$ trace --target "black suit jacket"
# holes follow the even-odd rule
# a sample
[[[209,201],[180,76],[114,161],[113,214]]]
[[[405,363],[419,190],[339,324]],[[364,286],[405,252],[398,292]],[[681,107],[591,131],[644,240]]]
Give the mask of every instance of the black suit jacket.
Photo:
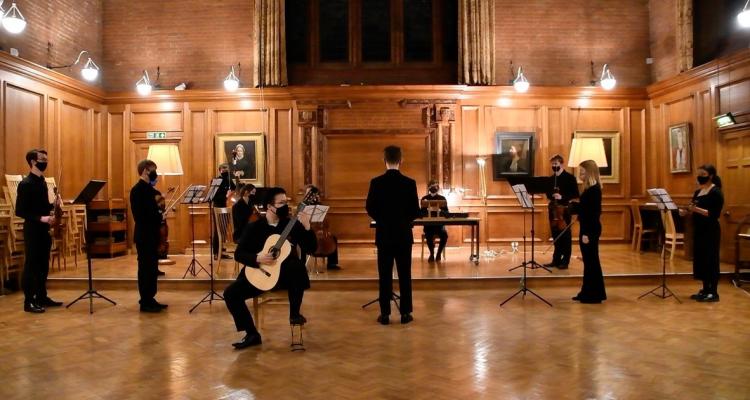
[[[414,180],[403,175],[398,170],[390,169],[386,173],[371,180],[366,205],[367,214],[376,222],[376,245],[383,245],[413,243],[412,224],[415,219],[419,217],[420,211],[416,184]]]
[[[141,244],[156,247],[160,240],[160,228],[162,220],[162,214],[156,200],[157,190],[148,183],[141,179],[139,179],[130,192],[130,202],[131,210],[135,222],[134,235],[134,240],[137,244]]]

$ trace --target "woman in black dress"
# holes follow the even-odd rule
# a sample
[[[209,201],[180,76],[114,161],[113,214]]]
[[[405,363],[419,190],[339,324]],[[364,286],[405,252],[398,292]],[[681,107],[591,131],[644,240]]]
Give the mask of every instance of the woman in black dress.
[[[720,260],[719,254],[721,233],[719,219],[724,201],[721,189],[721,182],[713,165],[707,164],[699,166],[697,180],[700,188],[695,191],[688,211],[692,213],[693,233],[693,270],[694,278],[703,282],[703,288],[690,297],[701,302],[715,302],[720,300],[717,289],[720,270],[719,266]]]
[[[577,215],[580,223],[579,243],[581,250],[584,265],[583,282],[580,292],[572,300],[595,305],[607,299],[606,295],[602,270],[599,257],[599,240],[602,230],[600,221],[602,197],[601,181],[597,164],[592,160],[587,160],[580,163],[580,178],[583,182],[584,190],[578,203],[572,203],[572,212]]]

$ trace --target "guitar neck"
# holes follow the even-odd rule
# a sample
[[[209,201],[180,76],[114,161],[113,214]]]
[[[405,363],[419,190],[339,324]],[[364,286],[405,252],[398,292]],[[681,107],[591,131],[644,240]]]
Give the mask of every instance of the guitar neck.
[[[295,216],[296,217],[292,217],[285,227],[280,236],[277,242],[274,247],[279,249],[282,245],[287,239],[296,222],[297,222],[297,217]]]

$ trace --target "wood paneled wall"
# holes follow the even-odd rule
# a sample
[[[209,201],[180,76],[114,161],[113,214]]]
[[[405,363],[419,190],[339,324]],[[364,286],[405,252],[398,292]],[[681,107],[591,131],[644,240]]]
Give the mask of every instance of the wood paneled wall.
[[[404,171],[416,179],[422,194],[430,177],[438,179],[444,187],[464,188],[463,195],[449,195],[451,208],[482,218],[482,241],[497,245],[522,238],[524,219],[506,181],[493,181],[488,167],[486,206],[481,198],[476,157],[493,153],[495,131],[526,131],[535,132],[535,175],[549,174],[548,158],[557,152],[567,157],[573,131],[605,130],[621,132],[620,181],[604,186],[603,238],[607,241],[627,241],[630,237],[630,198],[646,199],[645,189],[663,185],[684,203],[693,191],[694,174],[669,174],[667,126],[688,120],[693,127],[693,167],[702,162],[716,162],[725,178],[728,205],[735,209],[748,204],[747,192],[729,187],[747,187],[750,151],[743,129],[747,124],[722,132],[713,128],[712,116],[719,112],[748,110],[750,51],[644,89],[619,89],[609,92],[587,87],[535,87],[521,96],[508,87],[422,86],[334,87],[299,87],[258,90],[244,89],[232,94],[221,91],[158,91],[146,99],[130,94],[103,94],[19,60],[0,58],[2,87],[2,172],[25,172],[22,154],[26,148],[42,145],[63,157],[63,191],[71,199],[91,176],[109,180],[104,198],[127,198],[136,178],[135,164],[155,141],[146,139],[147,131],[167,131],[166,141],[180,146],[185,175],[163,178],[158,188],[207,182],[215,174],[214,143],[216,134],[234,132],[264,132],[266,139],[266,185],[281,185],[297,200],[305,183],[320,185],[327,203],[333,206],[330,221],[342,244],[369,245],[374,241],[363,206],[370,178],[384,170],[380,154],[385,144],[399,144],[405,149]],[[172,249],[185,249],[190,242],[190,213],[195,217],[197,238],[208,238],[207,208],[201,205],[188,209],[181,206],[171,218]],[[537,211],[535,226],[538,240],[546,240],[550,235],[544,206]],[[452,226],[451,242],[468,241],[468,232]],[[750,113],[739,111],[740,117],[750,120]],[[60,170],[53,160],[51,175]]]

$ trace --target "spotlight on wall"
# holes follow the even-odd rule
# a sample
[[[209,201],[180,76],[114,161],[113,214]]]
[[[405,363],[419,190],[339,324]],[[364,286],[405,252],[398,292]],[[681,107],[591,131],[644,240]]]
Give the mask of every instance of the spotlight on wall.
[[[597,82],[600,84],[603,89],[608,90],[613,89],[616,85],[616,80],[611,72],[610,67],[609,69],[608,64],[604,64],[599,79],[595,79],[594,68],[594,63],[592,60],[590,64],[591,66],[591,86],[596,86]]]
[[[230,69],[230,72],[227,76],[224,81],[224,88],[228,91],[233,92],[239,89],[240,81],[237,74],[235,72],[235,68],[233,64]],[[241,66],[238,62],[237,66],[240,71]]]
[[[147,96],[151,93],[152,89],[152,85],[147,70],[143,70],[143,75],[140,80],[136,84],[136,89],[138,93],[142,96]]]
[[[89,56],[88,59],[80,71],[81,75],[84,79],[88,81],[92,81],[96,80],[99,74],[100,68]],[[48,64],[47,68],[51,69],[70,68],[74,66],[79,64],[84,54],[89,54],[87,50],[82,50],[79,54],[76,60],[71,64],[59,66],[53,66]]]
[[[14,1],[11,6],[7,11],[3,13],[1,23],[5,30],[12,34],[18,34],[22,32],[25,28],[27,23],[25,19],[18,8]],[[0,11],[2,10],[1,6],[3,1],[0,1]]]
[[[744,28],[746,28],[750,27],[750,10],[747,9],[748,5],[749,2],[750,4],[750,0],[748,0],[745,4],[742,11],[737,15],[737,19],[740,26]]]
[[[519,65],[518,71],[516,77],[513,82],[513,86],[516,91],[520,93],[524,93],[528,91],[530,85],[528,81],[524,75],[521,67]]]

